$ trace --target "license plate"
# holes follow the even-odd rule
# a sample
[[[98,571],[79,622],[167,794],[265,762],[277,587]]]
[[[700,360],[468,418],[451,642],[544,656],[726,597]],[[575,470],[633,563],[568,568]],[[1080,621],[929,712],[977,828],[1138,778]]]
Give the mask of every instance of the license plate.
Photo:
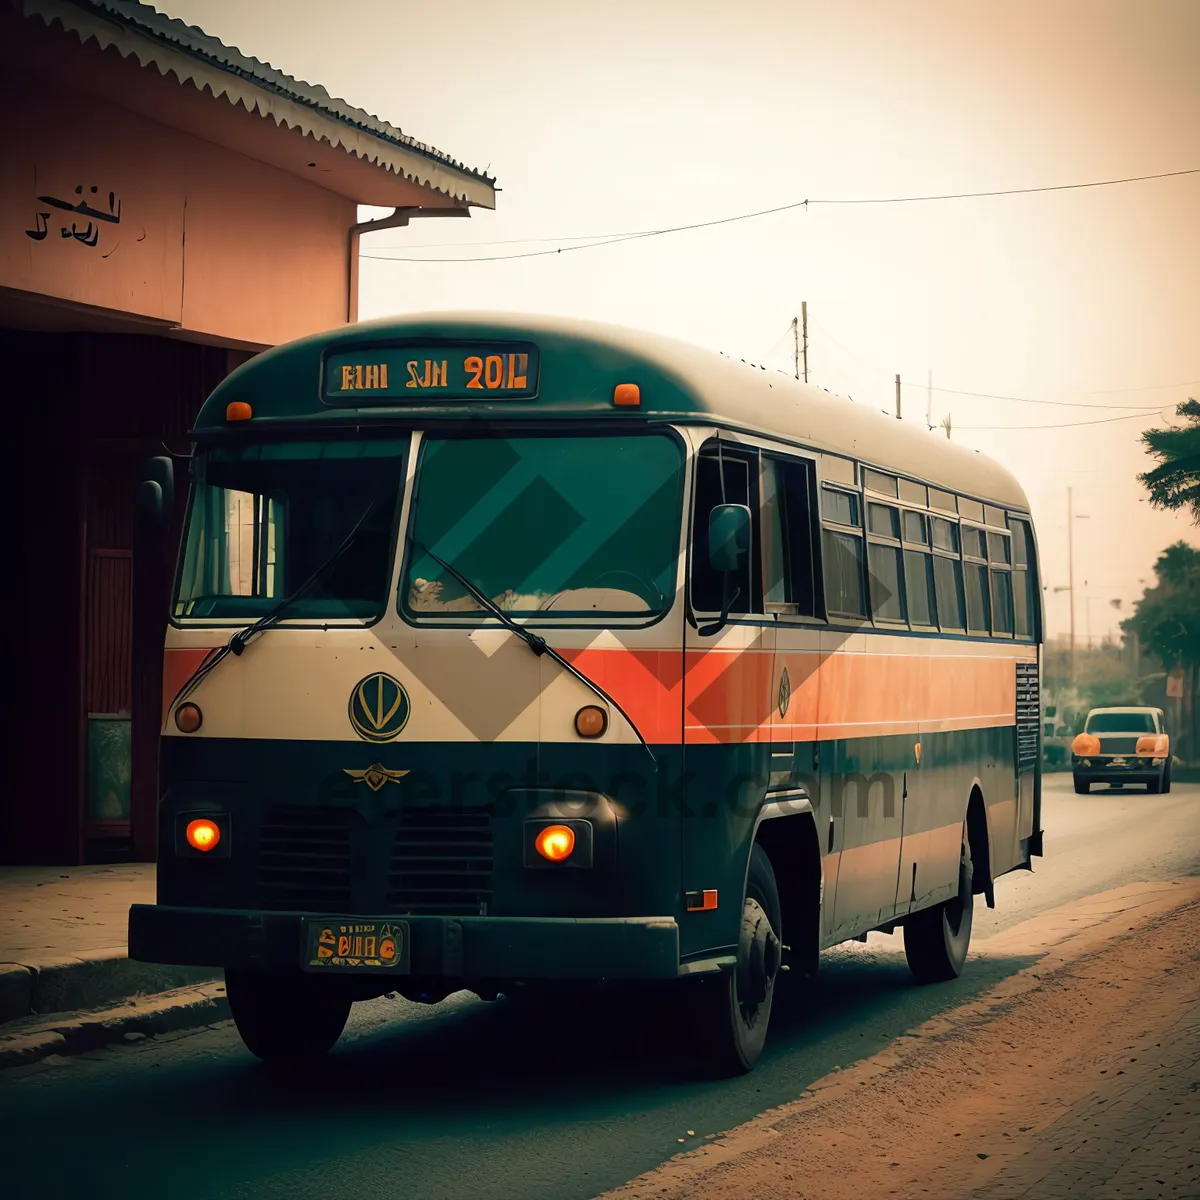
[[[306,919],[304,923],[304,944],[301,965],[304,970],[343,973],[384,973],[407,974],[410,970],[410,940],[408,923],[403,921],[347,919]]]

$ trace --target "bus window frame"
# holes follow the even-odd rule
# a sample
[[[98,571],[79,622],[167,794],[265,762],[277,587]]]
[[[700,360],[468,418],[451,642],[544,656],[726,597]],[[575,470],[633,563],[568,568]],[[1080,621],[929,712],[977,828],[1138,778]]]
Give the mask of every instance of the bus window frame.
[[[934,574],[931,513],[913,504],[905,505],[902,501],[900,511],[900,529],[906,605],[911,631],[923,633],[939,633],[936,583]],[[909,597],[907,557],[909,553],[922,554],[926,571],[928,603],[932,619],[930,623],[917,623],[912,618],[911,605],[907,604]],[[924,529],[924,540],[920,542],[909,539],[905,529],[905,516],[911,513],[922,518]]]
[[[395,587],[397,567],[404,556],[400,550],[399,538],[406,525],[413,466],[419,443],[419,432],[410,428],[397,435],[396,430],[381,427],[380,433],[365,439],[360,428],[330,431],[322,428],[288,429],[244,439],[209,436],[197,439],[190,454],[188,494],[182,517],[167,609],[167,626],[180,630],[244,628],[255,619],[244,616],[222,617],[199,617],[177,612],[177,605],[186,560],[187,540],[200,485],[206,485],[206,456],[209,451],[234,446],[314,442],[323,444],[335,441],[396,440],[407,436],[408,444],[403,453],[403,466],[392,516],[392,527],[387,576],[389,580],[388,588],[378,612],[370,618],[344,617],[280,617],[275,625],[293,629],[361,629],[372,628],[389,619]],[[285,551],[290,530],[288,504],[283,504]]]
[[[681,570],[686,583],[690,575],[691,547],[683,544],[683,530],[690,536],[690,508],[693,500],[688,439],[678,426],[669,422],[620,423],[591,419],[548,422],[544,419],[525,418],[506,421],[492,426],[500,437],[612,437],[624,432],[639,436],[665,436],[674,443],[680,455],[680,541],[676,557],[675,590],[663,609],[650,615],[609,613],[591,617],[575,614],[556,617],[549,613],[519,614],[516,619],[525,627],[563,629],[645,629],[671,619],[679,604]],[[488,628],[496,626],[496,618],[484,611],[439,615],[418,615],[410,612],[401,591],[414,550],[412,533],[417,485],[426,442],[432,440],[465,439],[478,438],[478,432],[457,422],[424,421],[414,426],[397,520],[397,545],[387,607],[407,626],[421,629]]]
[[[759,453],[759,480],[761,571],[760,593],[765,616],[788,617],[792,621],[823,625],[827,623],[821,538],[821,520],[819,508],[820,483],[817,457],[762,446]],[[806,468],[808,487],[807,515],[809,530],[810,561],[807,565],[811,572],[815,613],[808,614],[799,612],[799,602],[794,600],[770,601],[766,599],[769,572],[768,541],[765,528],[770,519],[764,482],[768,470],[802,463]],[[780,515],[781,554],[784,564],[785,591],[791,591],[797,564],[792,561],[791,548],[785,517]],[[772,481],[771,494],[777,498],[780,494],[777,486],[779,479],[777,474]]]
[[[967,637],[988,638],[993,636],[993,619],[990,589],[990,570],[988,558],[987,529],[981,523],[963,519],[959,521],[959,545],[962,573],[966,631]],[[982,565],[984,585],[982,592],[982,599],[985,606],[983,628],[973,628],[971,622],[970,598],[968,592],[967,571],[968,565],[977,568]],[[965,534],[968,529],[983,535],[983,555],[968,554]]]
[[[897,498],[889,495],[886,503],[881,499],[866,499],[864,505],[865,566],[867,579],[869,613],[872,624],[887,629],[910,629],[903,551],[903,511]],[[881,616],[876,610],[875,600],[871,587],[871,581],[874,577],[871,568],[871,548],[875,544],[895,552],[898,568],[899,606],[901,611],[898,617]],[[872,508],[886,509],[894,515],[895,537],[874,532],[871,528],[870,517]],[[880,495],[872,491],[871,496]]]
[[[862,487],[818,479],[822,563],[824,563],[824,534],[827,530],[832,533],[858,537],[861,548],[859,559],[859,584],[863,607],[863,612],[851,612],[829,608],[829,596],[825,590],[826,578],[822,571],[822,598],[828,621],[854,622],[860,627],[864,624],[873,624],[867,581],[868,574],[865,526],[866,516],[866,503]],[[856,499],[858,506],[858,524],[845,524],[825,516],[824,498],[826,492],[850,495]],[[861,477],[861,471],[855,471],[856,479]]]

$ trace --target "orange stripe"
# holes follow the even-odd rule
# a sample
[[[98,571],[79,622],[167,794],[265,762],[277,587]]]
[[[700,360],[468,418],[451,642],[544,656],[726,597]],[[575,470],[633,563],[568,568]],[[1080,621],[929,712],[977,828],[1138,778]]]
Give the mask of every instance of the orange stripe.
[[[681,651],[631,650],[607,648],[564,649],[559,652],[574,666],[608,692],[624,709],[647,741],[662,744],[679,744],[682,739]]]
[[[172,702],[190,677],[209,655],[216,653],[214,648],[196,648],[180,649],[165,649],[163,660],[162,720],[165,725]]]

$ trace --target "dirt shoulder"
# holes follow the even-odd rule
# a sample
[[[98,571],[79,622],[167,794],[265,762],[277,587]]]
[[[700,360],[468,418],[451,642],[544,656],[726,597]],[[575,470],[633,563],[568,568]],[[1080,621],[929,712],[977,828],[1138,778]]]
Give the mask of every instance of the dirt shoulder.
[[[1043,915],[980,944],[983,955],[1046,951],[1040,960],[973,1001],[931,1019],[871,1058],[824,1077],[791,1104],[775,1109],[606,1195],[622,1200],[733,1199],[846,1200],[870,1197],[964,1197],[1200,1197],[1200,881],[1192,879],[1131,885]]]

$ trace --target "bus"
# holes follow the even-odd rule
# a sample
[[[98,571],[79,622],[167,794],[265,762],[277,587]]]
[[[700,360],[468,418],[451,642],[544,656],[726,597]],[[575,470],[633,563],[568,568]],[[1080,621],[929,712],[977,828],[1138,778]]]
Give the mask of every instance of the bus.
[[[457,313],[366,322],[280,346],[248,361],[218,386],[200,410],[164,655],[156,904],[131,908],[129,952],[137,960],[224,968],[232,1017],[248,1049],[266,1062],[293,1063],[325,1053],[341,1036],[353,1002],[391,993],[430,1003],[464,989],[486,999],[613,985],[622,994],[663,996],[697,1059],[718,1075],[749,1071],[762,1052],[780,973],[799,984],[815,975],[821,950],[875,931],[900,932],[912,975],[927,984],[958,976],[967,956],[976,896],[993,906],[995,880],[1040,856],[1040,591],[1028,499],[1012,475],[982,454],[794,379],[658,336],[577,320]],[[169,463],[155,459],[137,493],[144,526],[161,525]]]

